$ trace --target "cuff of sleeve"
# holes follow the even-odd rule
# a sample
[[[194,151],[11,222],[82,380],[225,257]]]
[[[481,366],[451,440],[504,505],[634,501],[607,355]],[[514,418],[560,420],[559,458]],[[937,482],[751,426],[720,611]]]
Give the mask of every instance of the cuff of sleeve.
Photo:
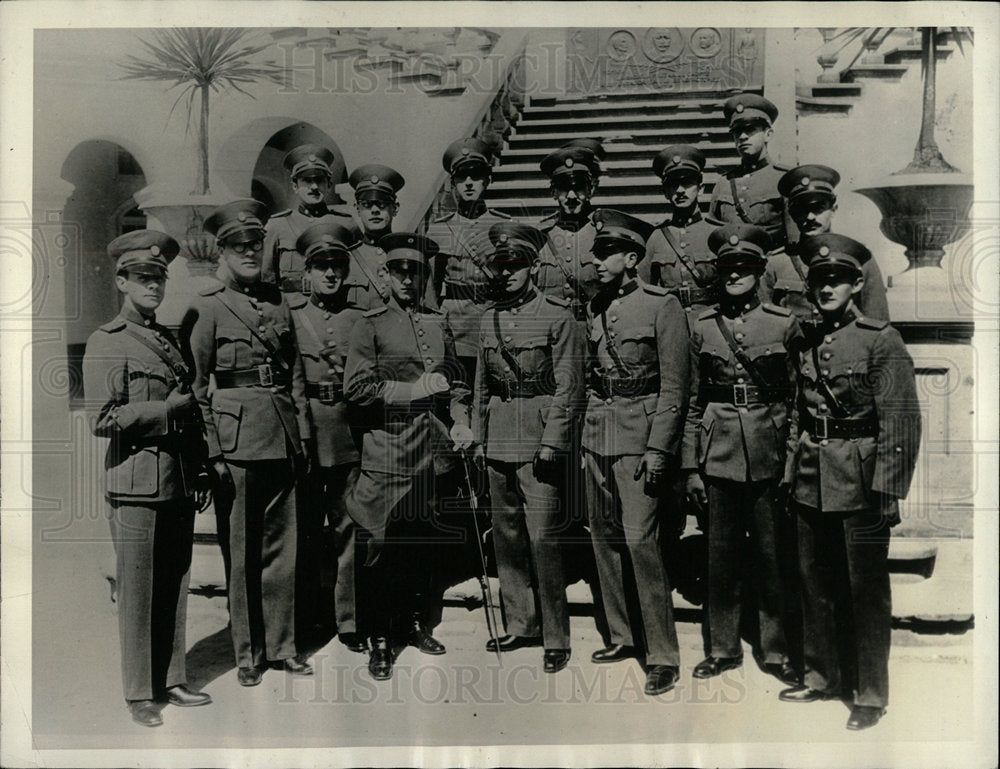
[[[379,394],[384,403],[390,405],[407,404],[411,402],[412,398],[412,384],[393,380],[387,380],[380,385]]]

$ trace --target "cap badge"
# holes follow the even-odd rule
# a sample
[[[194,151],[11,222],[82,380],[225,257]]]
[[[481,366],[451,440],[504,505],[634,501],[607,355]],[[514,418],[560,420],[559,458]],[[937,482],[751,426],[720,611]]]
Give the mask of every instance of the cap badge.
[[[565,166],[568,167],[572,167],[574,163],[574,159],[569,157],[565,159]]]
[[[373,174],[370,178],[369,180],[372,184],[376,184],[380,181],[378,176]]]
[[[413,237],[409,237],[407,240],[408,244],[412,244],[416,241],[415,240]]]
[[[830,251],[829,247],[824,245],[819,250],[819,255],[825,257],[829,255]]]
[[[466,156],[470,154],[470,152],[468,148],[464,148],[460,151],[463,156]]]
[[[729,243],[734,246],[738,245],[740,241],[739,235],[733,234],[729,238]]]
[[[672,162],[675,164],[679,164],[680,163],[682,159],[680,155],[679,154],[675,154],[672,158]]]
[[[308,156],[308,158],[309,162],[313,162],[314,163],[318,161],[318,159],[316,155],[313,154]]]
[[[501,233],[499,237],[499,242],[504,243],[508,241],[508,235],[505,233]]]
[[[242,223],[246,222],[247,220],[247,213],[242,211],[237,214],[237,220]]]
[[[604,222],[600,220],[596,222],[595,223],[595,228],[599,231],[603,229],[604,227]]]
[[[801,185],[805,187],[809,185],[810,183],[810,177],[806,176],[801,178]]]
[[[156,256],[160,255],[160,247],[154,244],[150,248],[150,253],[152,256]]]
[[[736,111],[739,112],[743,112],[745,108],[745,104],[740,103],[736,105]]]

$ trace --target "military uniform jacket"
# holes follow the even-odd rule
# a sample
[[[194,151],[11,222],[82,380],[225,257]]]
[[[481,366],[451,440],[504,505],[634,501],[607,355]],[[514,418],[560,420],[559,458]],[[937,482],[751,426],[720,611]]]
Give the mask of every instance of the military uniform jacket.
[[[414,310],[405,310],[391,297],[385,306],[365,312],[351,331],[344,378],[345,397],[356,409],[356,421],[364,430],[362,442],[362,471],[405,476],[418,475],[430,469],[436,457],[451,448],[447,425],[453,422],[467,424],[470,392],[461,382],[454,344],[445,314],[425,307]],[[412,400],[412,385],[425,372],[441,372],[452,382],[451,392],[435,398]]]
[[[224,455],[227,460],[247,461],[285,458],[299,452],[300,440],[310,437],[307,403],[304,392],[304,371],[297,350],[290,311],[280,291],[273,284],[261,282],[246,288],[230,277],[224,282],[215,282],[198,292],[182,323],[182,341],[195,372],[193,390],[199,402],[204,420],[210,458]],[[210,394],[210,377],[215,374],[258,368],[262,366],[268,366],[275,376],[291,379],[291,385],[218,387]]]
[[[827,512],[852,512],[873,507],[873,491],[901,498],[907,495],[915,467],[921,431],[921,414],[916,392],[913,362],[899,333],[885,321],[859,317],[850,309],[838,325],[815,328],[796,357],[798,373],[798,425],[802,425],[804,413],[814,417],[836,417],[836,406],[830,403],[817,387],[820,377],[825,378],[837,401],[853,419],[877,421],[877,436],[850,438],[821,438],[812,436],[807,429],[800,430],[794,457],[793,497],[798,503]]]
[[[573,312],[580,318],[584,317],[586,304],[596,295],[599,283],[591,249],[597,232],[593,224],[588,221],[578,229],[567,228],[559,223],[558,212],[542,219],[536,227],[547,235],[547,242],[540,251],[538,261],[539,269],[535,277],[535,283],[543,293],[571,300]]]
[[[747,222],[758,226],[768,231],[777,246],[785,244],[787,230],[795,227],[786,218],[783,198],[778,191],[778,181],[788,169],[772,165],[765,156],[759,160],[756,167],[748,172],[740,166],[729,172],[725,178],[720,178],[714,187],[709,208],[709,217],[725,223]],[[736,199],[734,198],[732,181],[735,183]],[[740,215],[740,206],[747,218]]]
[[[689,382],[688,337],[687,322],[679,301],[661,288],[647,285],[635,280],[624,285],[609,303],[602,295],[595,298],[588,309],[588,389],[582,441],[583,448],[603,456],[641,455],[651,448],[673,455],[679,454]],[[628,370],[623,391],[618,393],[601,392],[596,380],[604,376],[622,380],[621,364]]]
[[[262,280],[278,285],[285,292],[309,293],[304,259],[295,249],[298,236],[310,226],[328,221],[351,227],[353,223],[352,217],[329,208],[328,213],[319,217],[310,216],[300,208],[293,210],[287,210],[276,213],[269,220],[266,226],[262,268]]]
[[[189,372],[171,332],[165,327],[129,308],[124,308],[115,319],[99,328],[89,337],[83,362],[84,390],[93,434],[110,439],[105,461],[106,478],[105,493],[113,501],[148,503],[182,499],[194,492],[193,483],[205,459],[203,434],[196,420],[184,426],[171,422],[165,399],[188,378]],[[162,352],[155,352],[147,345],[152,345]]]
[[[428,297],[428,305],[438,307],[447,299],[449,320],[454,334],[457,354],[461,356],[473,356],[477,354],[479,323],[485,310],[491,303],[483,297],[488,278],[480,267],[495,250],[489,238],[489,230],[496,222],[509,221],[511,217],[483,206],[482,213],[476,218],[467,218],[457,211],[435,220],[428,228],[426,235],[439,244],[441,250],[433,263],[432,300]]]
[[[807,269],[793,248],[781,248],[769,254],[766,268],[761,283],[761,300],[784,307],[792,311],[801,322],[819,320],[819,311],[809,298],[806,281]],[[889,319],[886,291],[882,275],[877,263],[872,259],[862,265],[862,274],[865,280],[862,290],[855,298],[856,305],[866,317],[883,320]]]
[[[647,241],[645,260],[650,267],[659,267],[659,284],[680,298],[686,312],[695,318],[714,304],[716,269],[714,263],[714,255],[708,246],[708,237],[715,228],[696,211],[693,217],[682,227],[671,224],[669,220],[662,222]],[[694,297],[689,293],[695,292]]]
[[[570,311],[568,300],[547,296],[534,289],[516,303],[505,302],[486,312],[481,321],[479,339],[480,349],[474,393],[473,430],[477,440],[483,444],[488,458],[508,462],[529,462],[541,445],[565,452],[571,450],[574,421],[582,409],[584,394],[583,370],[586,348],[582,329]]]
[[[377,308],[384,305],[389,295],[389,290],[386,277],[383,273],[385,262],[385,251],[372,243],[362,242],[351,251],[350,268],[349,274],[344,282],[346,289],[348,302],[363,310]]]
[[[741,482],[780,479],[783,475],[788,442],[790,409],[794,394],[794,364],[792,352],[803,337],[798,322],[788,309],[760,303],[754,296],[735,317],[727,317],[718,307],[703,313],[694,324],[691,337],[692,375],[691,401],[686,420],[682,466],[688,469],[699,468],[708,476]],[[778,401],[744,405],[708,400],[706,394],[711,386],[757,385],[732,350],[717,325],[716,317],[721,317],[741,349],[759,374],[777,393]]]
[[[303,362],[312,432],[316,445],[318,463],[322,468],[360,461],[360,456],[352,436],[348,420],[347,405],[343,398],[343,379],[351,329],[360,321],[362,314],[360,309],[343,301],[341,296],[325,303],[314,295],[307,301],[304,297],[295,297],[289,300],[299,352]],[[311,393],[317,386],[325,390],[321,398]]]

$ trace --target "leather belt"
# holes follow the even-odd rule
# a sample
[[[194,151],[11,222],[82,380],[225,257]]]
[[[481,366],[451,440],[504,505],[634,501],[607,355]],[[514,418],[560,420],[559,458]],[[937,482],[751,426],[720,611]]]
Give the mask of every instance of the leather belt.
[[[715,295],[712,290],[698,287],[675,287],[668,289],[668,293],[677,297],[684,308],[695,304],[715,304]]]
[[[520,381],[516,380],[500,379],[493,377],[487,377],[487,388],[490,395],[499,397],[506,402],[516,398],[529,398],[544,395],[551,395],[555,392],[543,383],[536,380],[526,380]]]
[[[291,383],[291,377],[290,373],[275,369],[269,364],[261,364],[252,368],[237,370],[218,371],[214,372],[217,387],[221,389],[258,386],[265,387],[288,387]]]
[[[590,385],[600,397],[606,399],[616,396],[637,397],[658,393],[660,385],[659,375],[640,376],[624,378],[592,373],[590,377]]]
[[[876,437],[879,433],[879,426],[876,418],[856,418],[838,419],[822,416],[817,416],[805,411],[802,415],[802,427],[814,439]]]
[[[469,300],[480,304],[484,304],[490,301],[489,292],[488,287],[482,284],[461,283],[444,280],[444,299]]]
[[[785,401],[790,397],[792,392],[791,388],[763,388],[758,386],[745,384],[735,384],[731,385],[704,385],[701,389],[701,396],[705,401],[727,403],[738,406],[757,404],[775,403]]]
[[[309,382],[307,381],[305,385],[305,393],[307,398],[318,400],[323,404],[332,405],[344,400],[342,383],[338,382]]]

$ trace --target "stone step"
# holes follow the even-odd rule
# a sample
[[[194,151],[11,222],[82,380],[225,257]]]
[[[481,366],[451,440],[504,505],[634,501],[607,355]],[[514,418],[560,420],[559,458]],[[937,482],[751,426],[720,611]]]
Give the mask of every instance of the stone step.
[[[853,108],[854,104],[839,97],[821,98],[804,97],[800,96],[796,98],[796,108],[799,115],[819,114],[848,115]]]
[[[550,97],[529,97],[529,108],[548,106],[558,107],[576,104],[619,104],[623,102],[634,103],[673,103],[679,101],[688,101],[694,99],[723,100],[740,93],[763,93],[763,87],[753,88],[720,90],[701,87],[695,87],[688,89],[675,89],[645,92],[633,91],[593,95]]]
[[[910,68],[906,65],[874,64],[859,63],[841,72],[841,82],[852,83],[864,79],[893,80],[900,80]]]
[[[593,202],[593,206],[620,209],[652,223],[656,223],[663,220],[664,199],[662,193],[654,195],[627,195],[609,196],[600,192]],[[537,197],[539,198],[515,199],[506,198],[500,199],[488,199],[489,206],[516,218],[532,218],[545,216],[553,212],[553,202],[551,197]],[[703,196],[698,199],[703,214],[707,212],[709,197]]]
[[[678,127],[667,129],[639,129],[622,134],[604,134],[603,139],[606,143],[629,143],[640,146],[666,146],[672,144],[697,144],[703,142],[711,142],[732,147],[732,140],[726,126],[706,126],[697,124],[686,127]],[[558,132],[538,135],[530,133],[522,134],[516,131],[507,139],[507,146],[511,149],[545,149],[545,155],[573,139],[592,137],[593,130],[587,126],[575,131],[570,124]]]
[[[923,54],[922,45],[918,43],[916,44],[902,45],[891,50],[884,54],[883,58],[886,64],[899,64],[905,62],[921,61]],[[942,61],[950,57],[954,50],[950,45],[941,45],[940,42],[935,51],[937,61]]]
[[[570,128],[574,131],[586,130],[597,137],[603,134],[627,134],[637,130],[687,130],[700,126],[726,127],[728,134],[728,125],[721,111],[716,111],[710,114],[694,114],[684,113],[667,115],[663,114],[583,117],[523,120],[519,121],[516,128],[516,136],[558,133]]]
[[[610,103],[606,102],[545,105],[533,105],[525,108],[521,118],[526,121],[553,119],[562,119],[566,120],[590,117],[628,117],[650,115],[699,115],[712,117],[721,115],[725,98],[658,103],[652,102],[630,102]]]
[[[631,195],[658,194],[662,196],[662,184],[650,171],[641,175],[627,176],[616,174],[604,174],[601,179],[599,193],[602,197],[606,195]],[[541,196],[550,197],[549,181],[536,173],[531,177],[520,179],[504,179],[494,180],[489,189],[491,198],[529,198]],[[705,176],[703,192],[710,193],[721,176],[715,173]]]
[[[635,161],[650,164],[654,155],[669,143],[660,145],[650,142],[635,143],[630,138],[625,140],[605,140],[604,147],[606,156],[601,165],[606,168],[612,167],[617,163],[624,163]],[[513,143],[502,152],[498,169],[521,165],[532,167],[537,171],[539,162],[552,150],[551,145],[536,147],[521,147]],[[698,140],[686,142],[702,151],[708,158],[738,162],[737,154],[733,144],[727,135],[724,140]]]
[[[654,176],[652,169],[652,159],[656,153],[650,151],[645,157],[626,161],[602,162],[602,184],[611,179],[649,177],[659,186],[659,178]],[[501,182],[522,181],[534,181],[541,177],[541,171],[537,164],[520,163],[497,167],[493,170],[491,188]],[[738,160],[726,158],[724,162],[715,162],[707,164],[704,175],[705,182],[713,184],[719,177],[738,165]]]
[[[796,93],[797,97],[814,98],[836,97],[840,98],[855,97],[861,97],[864,87],[862,83],[796,83]]]

